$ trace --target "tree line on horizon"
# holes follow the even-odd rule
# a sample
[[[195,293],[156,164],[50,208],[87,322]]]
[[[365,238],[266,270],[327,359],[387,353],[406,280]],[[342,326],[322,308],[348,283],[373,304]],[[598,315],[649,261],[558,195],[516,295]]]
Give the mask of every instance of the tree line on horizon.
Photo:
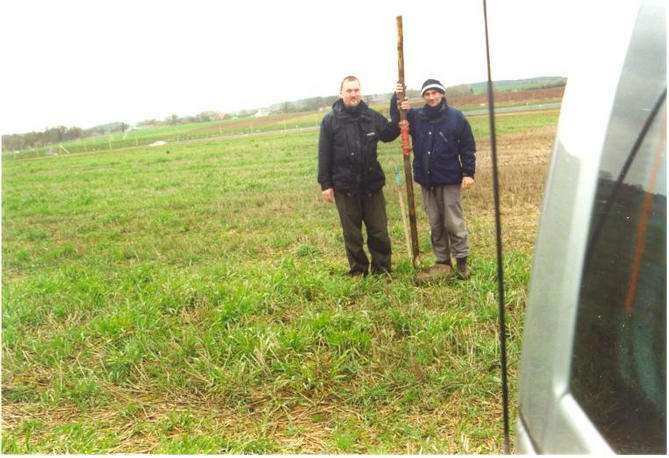
[[[44,146],[50,144],[56,144],[85,137],[94,135],[94,133],[78,127],[74,127],[56,126],[58,127],[48,128],[42,132],[38,132],[34,131],[23,134],[11,134],[2,136],[2,152],[21,150],[31,148]]]
[[[123,122],[114,122],[85,129],[74,127],[59,126],[48,128],[41,132],[33,131],[27,133],[2,135],[2,152],[8,152],[48,146],[78,139],[127,131],[131,126]],[[133,127],[137,128],[165,126],[192,123],[211,122],[228,118],[242,118],[256,115],[260,109],[245,109],[235,113],[221,113],[213,111],[206,111],[193,116],[187,116],[181,117],[175,114],[170,115],[162,120],[150,119],[139,122]],[[309,111],[314,111],[331,106],[339,97],[338,95],[323,97],[315,97],[293,101],[282,102],[268,107],[271,114],[294,113]],[[367,95],[363,98],[368,102],[389,94],[379,95]],[[408,91],[410,96],[412,91]]]
[[[53,145],[78,139],[127,131],[131,126],[123,122],[114,122],[86,129],[61,126],[46,129],[42,132],[31,132],[20,134],[12,134],[2,135],[2,152],[16,151]],[[221,113],[213,111],[205,111],[193,116],[178,117],[175,113],[161,120],[151,119],[139,122],[134,126],[138,128],[174,125],[190,123],[211,122],[228,118],[241,118],[255,115],[261,110],[257,109],[245,109],[235,113]],[[278,103],[269,107],[269,112],[273,114],[306,112],[319,110],[330,107],[339,97],[339,95],[322,96]],[[540,77],[522,80],[495,81],[495,91],[505,91],[532,88],[562,86],[566,84],[566,78],[560,77]],[[452,96],[476,93],[482,92],[484,83],[475,83],[453,86],[446,88],[446,96]],[[372,94],[364,96],[365,102],[389,98],[392,94]],[[406,94],[410,98],[420,97],[420,90],[408,89]]]

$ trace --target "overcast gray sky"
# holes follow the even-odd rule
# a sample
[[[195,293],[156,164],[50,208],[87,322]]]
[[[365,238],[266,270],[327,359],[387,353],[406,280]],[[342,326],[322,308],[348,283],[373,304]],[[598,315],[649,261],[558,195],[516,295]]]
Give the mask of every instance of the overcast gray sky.
[[[85,127],[119,120],[131,124],[149,118],[162,119],[173,113],[184,116],[209,110],[228,112],[302,98],[337,94],[341,77],[353,73],[361,79],[363,93],[392,92],[397,76],[395,16],[403,15],[406,81],[409,88],[419,88],[425,78],[439,78],[445,86],[486,80],[484,26],[482,1],[472,0],[299,1],[127,0],[52,1],[16,0],[0,4],[0,41],[3,69],[0,73],[0,133],[20,133],[59,125]],[[606,1],[556,0],[488,0],[493,80],[546,76],[568,76],[571,59],[587,33],[596,33],[596,24],[612,13]]]

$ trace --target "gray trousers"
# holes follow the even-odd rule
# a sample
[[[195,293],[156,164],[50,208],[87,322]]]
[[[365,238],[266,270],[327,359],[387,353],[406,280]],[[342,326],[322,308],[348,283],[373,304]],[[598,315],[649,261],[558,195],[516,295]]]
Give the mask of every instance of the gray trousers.
[[[447,185],[428,188],[421,185],[422,195],[431,230],[432,249],[436,257],[436,262],[449,262],[451,253],[455,258],[462,258],[469,255],[469,246],[461,199],[461,190],[460,185]]]
[[[367,234],[367,244],[371,257],[371,269],[373,273],[390,272],[391,268],[391,244],[387,227],[386,204],[382,189],[372,194],[363,193],[357,194],[343,193],[335,191],[334,196],[343,231],[346,252],[350,267],[350,272],[368,273],[369,261],[363,249],[362,223],[365,223]]]

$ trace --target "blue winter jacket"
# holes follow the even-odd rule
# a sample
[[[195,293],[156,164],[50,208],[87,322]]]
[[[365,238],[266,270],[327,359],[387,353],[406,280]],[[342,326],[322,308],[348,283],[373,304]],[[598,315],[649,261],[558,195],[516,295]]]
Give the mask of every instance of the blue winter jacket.
[[[408,110],[407,116],[410,126],[414,156],[413,162],[414,180],[424,186],[428,187],[461,184],[463,176],[475,177],[475,158],[476,146],[469,122],[460,111],[444,103],[444,108],[439,116],[434,119],[429,119],[425,108]],[[399,113],[395,94],[390,101],[390,114],[393,122],[399,122]]]

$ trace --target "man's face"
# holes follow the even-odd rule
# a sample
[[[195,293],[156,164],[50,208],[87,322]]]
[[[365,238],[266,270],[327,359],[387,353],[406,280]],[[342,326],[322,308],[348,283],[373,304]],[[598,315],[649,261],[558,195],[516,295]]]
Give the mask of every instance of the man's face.
[[[360,83],[356,80],[351,81],[344,81],[340,91],[340,95],[346,108],[353,108],[359,105],[361,98],[361,94]]]
[[[427,90],[424,94],[423,97],[427,105],[434,107],[438,105],[441,101],[443,97],[443,95],[440,91],[429,89],[431,90]]]

